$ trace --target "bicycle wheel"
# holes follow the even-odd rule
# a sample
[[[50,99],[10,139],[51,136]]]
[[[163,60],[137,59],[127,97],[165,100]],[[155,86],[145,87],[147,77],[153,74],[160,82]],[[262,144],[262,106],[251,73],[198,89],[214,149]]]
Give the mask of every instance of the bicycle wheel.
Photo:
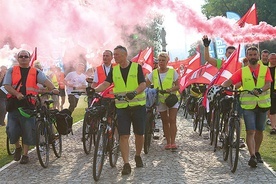
[[[229,160],[231,172],[234,173],[236,170],[238,162],[239,152],[239,146],[240,134],[240,130],[239,123],[240,123],[238,118],[234,118],[233,121],[230,122],[229,131]]]
[[[82,135],[82,139],[84,151],[87,155],[88,154],[91,152],[92,142],[92,129],[91,125],[92,121],[91,122],[92,118],[89,112],[86,112],[84,117],[83,124]]]
[[[216,108],[214,115],[214,153],[217,149],[218,135],[219,135],[220,129],[220,111],[217,109]]]
[[[198,125],[199,129],[198,127],[199,131],[199,136],[203,135],[202,134],[204,124],[205,116],[205,110],[204,106],[201,105],[199,108],[199,112],[198,114],[199,120]]]
[[[180,95],[179,103],[178,110],[181,110],[179,109],[183,106],[182,105],[184,102],[183,103],[184,99],[183,94]]]
[[[144,138],[144,153],[147,154],[148,154],[151,142],[152,136],[152,131],[153,133],[152,129],[154,121],[154,118],[152,112],[147,112],[146,119],[145,137]]]
[[[102,171],[104,160],[106,144],[107,140],[107,136],[105,133],[105,129],[102,125],[97,132],[97,137],[95,146],[93,162],[93,177],[95,181],[98,181],[100,177]]]
[[[16,150],[15,144],[10,144],[10,141],[8,135],[6,141],[6,146],[8,155],[13,155],[15,152],[15,148]]]
[[[110,165],[111,167],[115,167],[119,156],[119,134],[117,128],[117,119],[115,116],[115,120],[112,124],[112,137],[109,143],[109,157]]]
[[[47,125],[47,122],[39,121],[37,121],[36,126],[36,149],[39,161],[42,167],[47,168],[49,163],[49,138],[48,129],[46,123]]]
[[[62,139],[61,134],[60,135],[56,128],[55,127],[53,134],[52,146],[53,148],[54,153],[57,158],[60,158],[62,153]]]

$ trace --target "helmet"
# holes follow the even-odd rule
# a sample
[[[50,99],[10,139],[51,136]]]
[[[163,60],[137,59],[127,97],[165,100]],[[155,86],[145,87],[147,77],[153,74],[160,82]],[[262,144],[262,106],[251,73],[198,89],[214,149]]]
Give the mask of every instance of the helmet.
[[[194,87],[193,86],[190,90],[190,95],[197,98],[200,98],[202,94],[201,93],[198,88]]]
[[[24,107],[19,107],[18,109],[21,115],[27,118],[29,118],[35,115],[35,110],[33,109],[28,108]]]
[[[212,85],[207,94],[207,97],[210,103],[211,102],[214,100],[214,96],[220,91],[221,91],[222,87],[218,85]]]

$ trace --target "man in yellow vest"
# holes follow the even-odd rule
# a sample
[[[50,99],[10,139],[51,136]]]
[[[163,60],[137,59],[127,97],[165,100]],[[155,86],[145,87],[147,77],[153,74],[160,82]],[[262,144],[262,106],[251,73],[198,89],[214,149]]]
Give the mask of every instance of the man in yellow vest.
[[[241,85],[244,90],[248,90],[252,91],[255,95],[250,94],[246,92],[240,95],[241,106],[243,109],[243,115],[246,127],[246,143],[247,143],[250,155],[250,159],[248,163],[249,167],[256,167],[258,163],[263,163],[259,150],[263,139],[263,131],[265,128],[265,123],[267,112],[270,106],[270,94],[269,90],[272,79],[268,67],[264,65],[258,63],[259,57],[258,47],[251,46],[246,51],[246,56],[249,61],[249,65],[240,69],[229,79],[225,81],[222,85],[223,87],[227,87],[234,83],[238,89]],[[258,97],[254,96],[257,95]]]
[[[122,100],[118,99],[115,99],[115,103],[117,115],[118,123],[118,132],[120,136],[120,147],[124,163],[122,175],[126,175],[131,173],[131,168],[129,162],[129,146],[130,128],[132,123],[135,136],[136,153],[135,156],[136,167],[143,167],[143,163],[140,155],[143,147],[144,139],[145,124],[146,110],[145,106],[146,102],[145,93],[146,84],[141,65],[127,60],[127,50],[125,47],[118,45],[114,50],[114,57],[115,61],[118,65],[114,66],[110,71],[105,81],[94,89],[97,92],[103,91],[113,83],[114,83],[113,91],[115,95],[125,96],[126,99]]]
[[[269,115],[271,123],[271,129],[270,134],[276,134],[276,73],[275,75],[276,68],[276,53],[271,53],[268,58],[270,67],[269,67],[271,74],[272,80],[270,91],[271,89],[271,106]]]

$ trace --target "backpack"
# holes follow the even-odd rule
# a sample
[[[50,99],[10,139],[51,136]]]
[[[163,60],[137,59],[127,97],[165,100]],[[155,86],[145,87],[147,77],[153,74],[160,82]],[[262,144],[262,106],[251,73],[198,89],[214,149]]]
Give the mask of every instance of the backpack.
[[[68,110],[68,109],[64,109],[60,111],[61,112],[56,113],[56,118],[57,128],[58,132],[62,135],[68,135],[71,131],[73,136],[73,134],[72,130],[73,118],[71,116],[71,111]]]

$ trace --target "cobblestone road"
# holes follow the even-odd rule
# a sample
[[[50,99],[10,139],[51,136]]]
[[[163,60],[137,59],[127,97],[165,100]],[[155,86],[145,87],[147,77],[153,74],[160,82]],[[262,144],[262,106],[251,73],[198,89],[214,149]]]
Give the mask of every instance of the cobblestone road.
[[[123,163],[120,157],[116,168],[111,168],[108,161],[106,161],[99,182],[94,182],[92,175],[92,154],[86,155],[83,150],[81,139],[81,131],[82,123],[80,122],[74,126],[74,135],[71,135],[63,137],[63,153],[62,157],[58,159],[53,156],[54,154],[51,149],[51,155],[49,167],[45,169],[41,167],[38,161],[35,150],[30,153],[30,163],[26,165],[22,165],[14,161],[0,169],[0,183],[93,183],[144,183],[148,184],[181,183],[270,183],[276,183],[276,174],[264,164],[259,164],[257,168],[253,169],[246,165],[249,157],[247,149],[241,150],[238,168],[235,174],[230,172],[227,162],[223,161],[221,151],[213,152],[213,148],[209,145],[209,141],[200,136],[192,130],[192,122],[184,119],[178,115],[178,130],[177,141],[179,148],[177,152],[172,152],[164,149],[165,141],[160,130],[160,136],[159,140],[154,140],[149,155],[142,154],[142,158],[145,166],[142,168],[135,168],[134,155],[134,143],[131,139],[131,154],[130,164],[132,167],[132,173],[128,176],[122,176],[121,173]]]

